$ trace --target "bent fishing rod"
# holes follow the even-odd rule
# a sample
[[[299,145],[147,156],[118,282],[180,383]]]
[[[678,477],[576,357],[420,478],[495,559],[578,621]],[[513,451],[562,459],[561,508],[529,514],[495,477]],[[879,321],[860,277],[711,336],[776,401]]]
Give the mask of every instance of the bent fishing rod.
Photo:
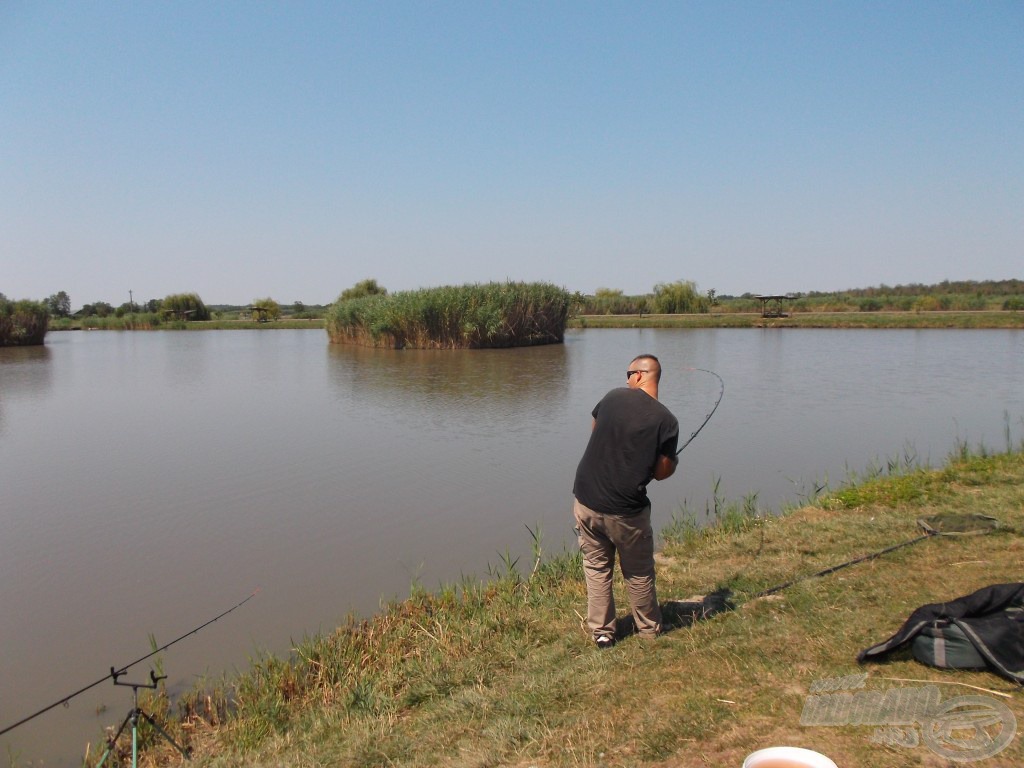
[[[693,440],[710,420],[717,409],[724,395],[725,385],[723,380],[720,375],[715,372],[708,369],[698,368],[685,368],[686,371],[697,371],[707,373],[718,379],[720,386],[718,396],[711,410],[700,425],[681,446],[676,453],[677,457]]]
[[[201,630],[239,608],[255,596],[261,590],[257,589],[246,598],[222,613],[147,654],[118,669],[111,667],[110,672],[94,682],[26,717],[11,725],[0,730],[0,736],[28,722],[60,705],[67,705],[71,699],[112,678],[116,681],[122,675],[130,668],[148,659]]]

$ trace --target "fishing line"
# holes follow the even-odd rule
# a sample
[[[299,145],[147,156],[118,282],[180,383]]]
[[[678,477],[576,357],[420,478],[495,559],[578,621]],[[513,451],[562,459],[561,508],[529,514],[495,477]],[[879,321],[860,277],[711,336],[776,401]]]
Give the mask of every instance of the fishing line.
[[[116,670],[112,666],[109,673],[98,680],[86,686],[42,709],[1,730],[0,736],[24,724],[62,704],[66,706],[71,699],[100,684],[111,678],[115,679],[123,674],[130,668],[152,657],[188,637],[200,631],[209,625],[229,614],[243,605],[255,596],[259,592],[259,588],[246,598],[229,609],[171,641],[121,668]]]
[[[699,368],[686,368],[683,370],[692,371],[698,371],[710,374],[719,380],[720,388],[718,396],[711,410],[700,425],[681,446],[676,453],[677,457],[700,432],[712,417],[717,409],[724,395],[725,385],[721,377],[715,372],[707,369]]]

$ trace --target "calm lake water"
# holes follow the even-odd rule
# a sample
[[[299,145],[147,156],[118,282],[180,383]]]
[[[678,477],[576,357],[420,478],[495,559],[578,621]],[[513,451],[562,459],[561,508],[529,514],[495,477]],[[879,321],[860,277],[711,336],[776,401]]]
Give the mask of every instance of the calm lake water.
[[[336,626],[349,611],[367,615],[417,582],[429,589],[467,575],[483,577],[507,552],[528,562],[533,528],[551,553],[571,547],[571,490],[574,471],[589,432],[591,407],[609,388],[624,385],[627,363],[640,351],[657,354],[665,367],[660,398],[679,416],[684,437],[698,427],[718,397],[718,379],[690,368],[713,369],[727,384],[721,407],[686,451],[676,476],[651,487],[656,527],[684,509],[701,512],[715,491],[733,501],[753,493],[764,509],[779,510],[825,482],[838,487],[849,475],[896,458],[940,465],[960,441],[1001,451],[1024,436],[1024,331],[968,330],[633,329],[569,331],[564,345],[514,350],[421,352],[356,349],[330,345],[323,331],[71,332],[49,334],[44,348],[0,351],[0,730],[150,652],[149,635],[163,645],[260,590],[242,607],[161,654],[173,690],[239,667],[261,652],[286,653],[294,638]],[[107,682],[1,737],[0,748],[28,761],[73,765],[106,724],[119,723],[131,706],[130,691]],[[146,680],[150,666],[133,667],[127,679]]]

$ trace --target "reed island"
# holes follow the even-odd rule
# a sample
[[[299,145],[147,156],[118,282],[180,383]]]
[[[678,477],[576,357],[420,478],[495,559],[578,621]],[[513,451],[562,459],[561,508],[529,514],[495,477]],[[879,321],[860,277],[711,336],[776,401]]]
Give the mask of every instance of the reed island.
[[[42,345],[48,329],[48,311],[42,303],[29,300],[10,301],[0,292],[0,346],[27,346]]]
[[[453,349],[502,348],[562,343],[569,318],[573,297],[567,290],[548,283],[492,282],[390,293],[365,290],[343,293],[327,312],[325,326],[331,342],[386,348]]]

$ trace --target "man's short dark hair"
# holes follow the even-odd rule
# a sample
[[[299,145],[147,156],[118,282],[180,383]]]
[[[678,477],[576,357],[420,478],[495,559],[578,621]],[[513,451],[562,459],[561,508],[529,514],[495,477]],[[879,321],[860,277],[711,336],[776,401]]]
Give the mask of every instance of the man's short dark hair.
[[[652,365],[649,365],[650,372],[654,377],[656,383],[660,382],[661,374],[661,367],[660,362],[656,356],[652,354],[645,353],[637,356],[633,359],[634,362],[642,360],[651,361]]]

